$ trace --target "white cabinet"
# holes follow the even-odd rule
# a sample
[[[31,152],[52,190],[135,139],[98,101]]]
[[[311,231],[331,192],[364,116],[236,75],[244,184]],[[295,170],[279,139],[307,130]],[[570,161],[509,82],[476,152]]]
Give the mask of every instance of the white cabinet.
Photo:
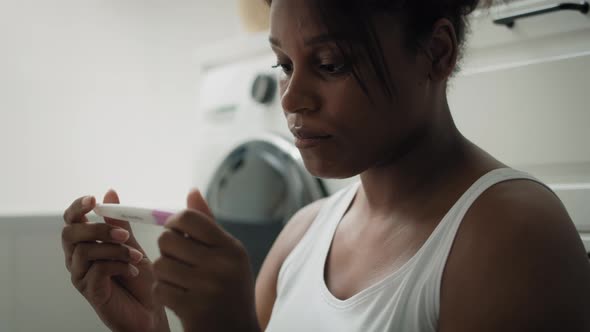
[[[555,12],[518,20],[512,29],[491,23],[494,18],[503,14],[531,10],[555,3],[551,1],[519,1],[511,6],[500,6],[488,12],[475,13],[462,70],[449,84],[449,101],[457,127],[471,140],[510,166],[530,172],[550,185],[562,199],[579,230],[590,231],[590,16],[574,11]]]

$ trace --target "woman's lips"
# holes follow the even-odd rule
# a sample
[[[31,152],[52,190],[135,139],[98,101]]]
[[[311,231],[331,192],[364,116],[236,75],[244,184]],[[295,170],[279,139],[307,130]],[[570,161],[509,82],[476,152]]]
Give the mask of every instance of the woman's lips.
[[[294,127],[290,129],[295,138],[295,146],[300,149],[304,149],[314,147],[324,142],[332,137],[325,132],[316,128],[306,127]]]
[[[305,138],[296,136],[295,139],[295,146],[300,149],[305,149],[314,147],[319,145],[323,143],[327,140],[331,138],[331,136],[325,136],[311,137]]]

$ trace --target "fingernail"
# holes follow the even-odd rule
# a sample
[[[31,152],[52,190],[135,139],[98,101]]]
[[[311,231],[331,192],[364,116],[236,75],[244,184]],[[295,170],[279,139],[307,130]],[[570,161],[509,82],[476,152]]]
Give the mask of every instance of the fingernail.
[[[92,204],[93,196],[87,196],[83,198],[82,203],[83,206],[86,207],[90,206]]]
[[[110,231],[111,238],[117,241],[126,241],[129,237],[129,232],[123,229],[119,228],[115,228]]]
[[[130,251],[130,256],[131,260],[135,263],[139,262],[143,257],[143,255],[140,251],[131,248]]]
[[[129,269],[132,276],[134,277],[138,276],[139,272],[138,268],[132,265],[129,265]]]

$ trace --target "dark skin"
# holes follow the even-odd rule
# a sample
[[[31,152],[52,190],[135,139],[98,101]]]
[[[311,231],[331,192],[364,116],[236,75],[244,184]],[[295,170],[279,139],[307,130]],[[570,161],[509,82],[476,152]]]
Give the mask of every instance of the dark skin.
[[[247,255],[241,243],[221,229],[214,219],[206,202],[198,191],[192,191],[187,198],[187,209],[169,218],[158,243],[162,255],[152,263],[135,239],[127,222],[107,218],[104,224],[90,224],[85,216],[95,205],[94,197],[76,199],[63,215],[66,223],[62,233],[62,242],[66,259],[66,265],[72,276],[72,282],[88,301],[105,324],[113,331],[170,331],[164,308],[169,307],[179,318],[185,331],[259,331],[254,302],[254,284]],[[109,191],[105,197],[104,202],[118,203],[119,199],[115,191]],[[112,230],[127,233],[123,238],[113,239]],[[131,253],[139,250],[140,256]]]
[[[126,222],[106,218],[105,223],[89,224],[86,214],[92,210],[96,203],[95,198],[89,196],[76,199],[64,213],[65,226],[62,231],[62,244],[65,256],[66,267],[71,274],[71,281],[77,289],[86,299],[106,325],[113,331],[168,331],[168,324],[164,307],[155,303],[151,291],[152,286],[155,281],[152,264],[133,235],[130,225]],[[109,191],[104,198],[104,203],[119,203],[119,199],[115,191]]]
[[[395,17],[376,17],[375,22],[397,92],[393,101],[388,100],[375,79],[366,81],[373,98],[379,100],[373,106],[350,75],[330,75],[316,59],[331,59],[337,65],[339,56],[330,42],[310,45],[304,42],[326,32],[321,25],[314,24],[314,13],[295,0],[274,0],[271,7],[271,39],[275,53],[286,70],[281,85],[283,107],[289,124],[302,124],[333,135],[324,145],[301,151],[307,169],[315,175],[326,177],[348,177],[360,172],[362,185],[337,230],[325,267],[325,281],[332,294],[339,299],[347,299],[394,271],[421,247],[445,214],[467,188],[488,171],[506,166],[465,139],[453,124],[446,96],[446,83],[456,64],[458,48],[453,26],[446,18],[436,22],[423,52],[414,53],[404,48],[402,28]],[[443,276],[439,331],[530,331],[551,330],[590,331],[590,267],[575,228],[560,201],[542,185],[528,181],[511,181],[496,185],[481,196],[467,214],[458,233]],[[276,294],[276,279],[282,262],[303,235],[323,203],[316,202],[297,215],[271,251],[257,285],[258,316],[264,328],[268,323]],[[398,151],[400,141],[425,128],[424,137],[404,156],[392,156],[388,151]]]
[[[271,44],[285,72],[279,84],[285,116],[290,127],[322,132],[331,135],[318,146],[300,150],[306,167],[314,176],[342,178],[360,174],[362,185],[337,229],[325,267],[325,282],[332,294],[339,299],[349,298],[395,270],[420,248],[448,210],[469,186],[488,171],[505,166],[464,138],[453,123],[446,97],[446,83],[456,64],[458,45],[452,24],[446,18],[437,21],[423,50],[417,53],[404,48],[402,27],[394,15],[375,17],[375,25],[380,37],[396,91],[394,98],[388,98],[366,65],[360,62],[372,100],[361,89],[349,72],[338,70],[341,57],[330,40],[314,38],[325,33],[310,10],[296,0],[274,0],[271,7]],[[74,283],[109,327],[118,331],[167,331],[168,327],[163,309],[166,305],[179,316],[186,331],[262,331],[268,324],[276,296],[277,276],[284,260],[305,233],[325,201],[319,200],[299,211],[280,234],[264,263],[255,286],[251,279],[247,256],[241,244],[218,226],[200,194],[192,191],[187,200],[187,209],[171,218],[159,242],[162,256],[153,263],[144,258],[138,261],[131,248],[142,251],[127,223],[108,219],[106,224],[88,224],[85,216],[94,206],[93,198],[85,205],[78,199],[66,210],[63,242],[67,265]],[[560,201],[542,185],[520,180],[501,183],[487,190],[468,211],[459,230],[445,269],[441,289],[439,331],[590,331],[590,267],[575,228]],[[109,238],[111,229],[125,229],[129,235],[118,240]],[[105,202],[118,202],[117,194],[111,191],[105,196]],[[138,268],[139,276],[131,275],[130,265]]]

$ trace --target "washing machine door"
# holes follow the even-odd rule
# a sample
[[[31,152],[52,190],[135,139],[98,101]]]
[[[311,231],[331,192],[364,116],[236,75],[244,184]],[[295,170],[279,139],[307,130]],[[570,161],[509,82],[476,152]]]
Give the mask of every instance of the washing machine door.
[[[217,221],[231,234],[242,242],[248,251],[254,273],[257,274],[262,263],[274,241],[287,221],[301,208],[310,203],[327,195],[321,180],[310,175],[304,167],[299,152],[293,144],[280,136],[272,134],[266,134],[249,139],[234,148],[217,169],[206,191],[206,199]]]

